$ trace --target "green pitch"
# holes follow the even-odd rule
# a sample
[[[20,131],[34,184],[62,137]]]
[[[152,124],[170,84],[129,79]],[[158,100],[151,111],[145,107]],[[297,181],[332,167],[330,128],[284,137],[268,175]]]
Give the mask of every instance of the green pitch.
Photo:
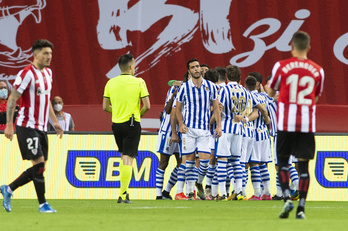
[[[133,204],[117,204],[115,200],[48,200],[53,208],[59,211],[55,214],[39,214],[37,200],[13,200],[12,202],[12,212],[8,213],[4,210],[0,210],[0,226],[2,230],[26,230],[45,230],[49,231],[56,230],[62,231],[71,230],[77,231],[100,230],[134,230],[138,231],[155,230],[174,230],[178,231],[205,230],[215,231],[219,230],[234,231],[246,230],[250,231],[303,230],[309,231],[314,230],[345,230],[348,226],[348,202],[306,202],[306,220],[296,220],[294,210],[288,219],[280,220],[278,216],[283,202],[278,201],[169,201],[133,200]],[[296,207],[298,202],[295,202]]]

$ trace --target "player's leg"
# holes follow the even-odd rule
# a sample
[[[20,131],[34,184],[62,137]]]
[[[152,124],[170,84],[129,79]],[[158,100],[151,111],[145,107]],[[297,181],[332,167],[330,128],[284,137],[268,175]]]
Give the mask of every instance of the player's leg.
[[[289,168],[288,164],[290,155],[290,153],[292,153],[294,145],[295,145],[294,140],[294,133],[279,131],[278,130],[277,143],[277,147],[278,169],[279,167],[278,174],[278,179],[282,189],[284,202],[284,205],[281,212],[279,216],[281,218],[288,218],[289,214],[292,210],[294,207],[290,197],[289,178]]]
[[[261,190],[260,186],[261,182],[261,177],[260,173],[259,164],[261,160],[261,153],[260,146],[260,142],[254,140],[254,144],[251,156],[249,162],[251,179],[254,190],[254,195],[248,200],[261,200]]]
[[[291,155],[289,159],[289,166],[290,178],[291,182],[290,187],[291,196],[292,200],[298,200],[299,196],[299,177],[297,169],[292,165],[295,164],[295,167],[298,163],[298,162],[297,158],[292,155]]]
[[[230,143],[231,143],[230,150],[231,156],[229,160],[232,165],[233,169],[234,187],[235,194],[234,200],[243,200],[242,189],[243,173],[242,168],[240,162],[240,158],[242,154],[242,142],[243,136],[241,135],[231,134]]]
[[[210,143],[210,138],[211,136],[209,131],[199,130],[197,130],[197,149],[199,157],[200,163],[198,173],[198,178],[196,186],[198,190],[197,195],[198,195],[200,199],[205,200],[204,187],[203,189],[202,183],[207,173],[209,163],[211,154]]]
[[[216,141],[216,146],[217,166],[217,177],[220,191],[221,195],[221,199],[226,199],[227,201],[226,183],[227,171],[228,158],[232,157],[231,156],[231,138],[232,134],[224,133],[223,133],[221,137]],[[233,178],[232,174],[230,178],[230,179]]]
[[[181,160],[180,155],[179,153],[176,153],[174,154],[176,159],[177,165],[172,171],[170,175],[169,181],[168,182],[165,188],[162,193],[163,198],[168,199],[172,199],[172,197],[170,195],[171,189],[173,188],[177,181],[178,177],[179,168],[181,164]]]
[[[305,219],[305,204],[308,192],[310,181],[310,177],[308,169],[309,160],[314,158],[315,150],[315,144],[314,133],[297,133],[296,140],[297,144],[296,149],[294,152],[294,156],[298,158],[298,164],[300,177],[299,184],[299,202],[296,215],[296,219]]]
[[[210,158],[206,175],[206,183],[205,192],[206,200],[212,200],[212,196],[211,191],[212,182],[216,168],[215,147],[215,136],[211,135],[210,138],[210,145],[211,151]]]
[[[159,166],[156,171],[156,200],[161,199],[162,199],[162,193],[164,177],[165,169],[167,168],[170,157],[170,155],[167,155],[163,153],[160,153],[160,161]]]
[[[195,153],[193,153],[188,155],[187,154],[186,165],[186,169],[185,173],[186,179],[186,191],[188,194],[188,200],[194,200],[194,188],[195,176],[194,172],[195,160]]]

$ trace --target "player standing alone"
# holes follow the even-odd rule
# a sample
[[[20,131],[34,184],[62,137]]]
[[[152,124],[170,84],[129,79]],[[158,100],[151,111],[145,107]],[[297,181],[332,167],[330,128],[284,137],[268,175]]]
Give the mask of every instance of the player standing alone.
[[[315,121],[316,103],[323,90],[324,72],[322,68],[311,60],[307,58],[307,54],[310,49],[310,37],[306,32],[298,31],[292,36],[292,58],[277,62],[274,66],[272,72],[272,78],[270,82],[271,91],[269,96],[274,97],[276,90],[279,90],[277,117],[278,136],[277,143],[277,150],[279,171],[278,176],[282,189],[285,203],[282,211],[279,216],[281,218],[287,218],[294,206],[290,198],[288,161],[290,154],[298,158],[300,179],[299,188],[300,199],[296,215],[296,219],[305,219],[304,209],[310,180],[308,169],[309,160],[314,158],[315,150],[315,143],[314,134],[316,130]]]
[[[19,146],[23,160],[31,160],[33,166],[25,171],[15,180],[9,185],[5,185],[1,186],[1,192],[3,196],[3,206],[7,212],[11,212],[11,198],[13,191],[33,180],[39,203],[39,212],[46,213],[50,213],[57,212],[46,202],[45,195],[45,180],[43,174],[48,156],[48,151],[47,126],[49,117],[53,121],[53,125],[59,136],[62,137],[63,131],[54,113],[50,100],[50,95],[52,87],[52,72],[49,68],[52,57],[52,52],[53,44],[46,40],[38,40],[32,45],[32,50],[34,58],[33,63],[27,66],[19,72],[14,83],[14,88],[9,98],[7,108],[7,122],[5,130],[5,136],[12,141],[14,132],[12,120],[15,108],[15,103],[22,96],[22,103],[17,117],[16,126],[17,137]]]

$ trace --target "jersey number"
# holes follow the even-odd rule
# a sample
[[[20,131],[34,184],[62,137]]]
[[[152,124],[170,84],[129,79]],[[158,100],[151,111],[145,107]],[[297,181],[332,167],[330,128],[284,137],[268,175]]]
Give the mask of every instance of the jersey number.
[[[33,137],[35,138],[29,138],[26,140],[28,145],[28,149],[30,150],[37,149],[38,147],[38,137]]]
[[[311,94],[313,90],[315,84],[315,80],[312,78],[308,76],[303,76],[298,82],[299,76],[300,75],[295,74],[291,74],[286,80],[286,84],[290,84],[290,89],[289,93],[290,95],[289,102],[292,103],[296,103],[303,105],[311,105],[312,103],[312,99],[306,99],[305,97]],[[307,87],[299,92],[297,94],[298,88],[297,90],[298,86],[305,87],[307,84]]]
[[[240,96],[239,99],[235,96],[233,96],[232,95],[231,100],[234,104],[232,110],[233,113],[241,113],[245,110],[246,106],[246,100],[244,96]]]

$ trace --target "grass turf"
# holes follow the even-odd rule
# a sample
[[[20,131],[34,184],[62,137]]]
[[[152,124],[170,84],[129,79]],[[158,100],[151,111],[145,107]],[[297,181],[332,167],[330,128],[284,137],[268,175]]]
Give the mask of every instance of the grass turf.
[[[257,231],[296,230],[344,230],[348,225],[348,202],[321,202],[309,201],[306,205],[306,220],[295,220],[295,208],[288,219],[279,219],[278,215],[284,202],[279,201],[173,201],[163,200],[159,201],[149,200],[133,200],[133,204],[117,204],[116,200],[48,200],[53,208],[59,211],[55,214],[39,214],[37,200],[25,200],[13,199],[12,204],[12,212],[8,213],[4,210],[0,211],[0,222],[2,230],[58,230],[62,231],[69,230],[142,230],[178,230],[216,230],[253,230]]]

